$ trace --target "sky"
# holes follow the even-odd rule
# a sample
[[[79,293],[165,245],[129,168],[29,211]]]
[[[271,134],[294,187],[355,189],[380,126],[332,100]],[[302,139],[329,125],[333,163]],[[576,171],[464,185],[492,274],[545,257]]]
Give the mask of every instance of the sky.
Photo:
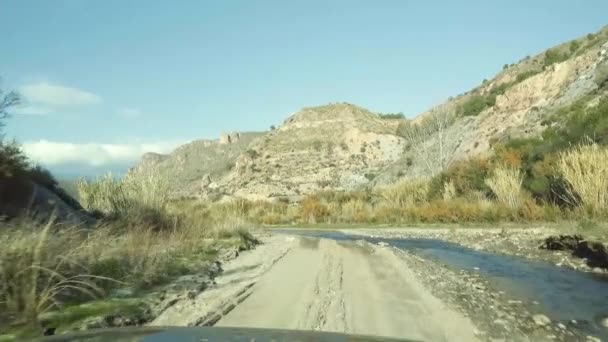
[[[15,109],[4,130],[5,135],[20,142],[30,159],[62,174],[97,174],[108,170],[123,171],[147,151],[166,153],[184,142],[202,138],[217,138],[222,131],[260,131],[281,123],[286,117],[302,108],[336,102],[354,103],[375,112],[402,112],[411,117],[492,77],[506,63],[512,63],[563,42],[598,30],[608,23],[608,0],[417,1],[397,0],[362,1],[352,0],[263,1],[241,0],[144,1],[140,0],[0,0],[0,73],[2,90],[19,90],[25,102]]]

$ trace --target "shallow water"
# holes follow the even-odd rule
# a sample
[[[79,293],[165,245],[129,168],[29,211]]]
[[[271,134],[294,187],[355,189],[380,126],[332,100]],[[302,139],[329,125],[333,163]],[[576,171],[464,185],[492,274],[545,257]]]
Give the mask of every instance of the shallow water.
[[[466,248],[456,244],[440,240],[432,239],[379,238],[345,234],[334,231],[279,230],[283,233],[345,241],[363,240],[376,244],[383,242],[400,249],[407,250],[439,262],[454,270],[469,270],[478,272],[491,282],[496,289],[506,291],[510,296],[526,301],[536,301],[540,304],[535,312],[541,312],[556,321],[561,321],[568,325],[571,320],[576,320],[578,328],[603,338],[608,338],[608,329],[600,326],[598,320],[608,316],[608,277],[555,266],[547,262],[533,261],[518,257],[490,253]]]

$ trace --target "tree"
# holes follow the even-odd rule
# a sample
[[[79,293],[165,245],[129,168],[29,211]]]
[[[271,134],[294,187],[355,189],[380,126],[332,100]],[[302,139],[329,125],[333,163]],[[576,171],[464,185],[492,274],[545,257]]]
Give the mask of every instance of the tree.
[[[415,123],[405,123],[399,127],[398,133],[406,139],[411,149],[420,160],[424,163],[426,168],[431,174],[442,171],[450,165],[454,159],[454,153],[459,145],[457,141],[451,140],[447,133],[448,128],[454,123],[456,116],[453,110],[447,108],[446,105],[433,110],[419,122]]]
[[[9,109],[17,105],[22,101],[18,93],[14,91],[6,92],[0,87],[0,128],[4,126],[4,121],[9,115]]]

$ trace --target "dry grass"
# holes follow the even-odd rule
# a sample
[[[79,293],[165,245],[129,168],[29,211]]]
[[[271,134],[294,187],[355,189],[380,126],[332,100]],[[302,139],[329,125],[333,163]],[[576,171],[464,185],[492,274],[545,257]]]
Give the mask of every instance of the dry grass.
[[[499,202],[511,208],[515,209],[521,207],[523,202],[522,187],[523,177],[519,169],[503,165],[496,168],[491,176],[485,182],[491,189]]]
[[[561,154],[559,158],[557,167],[559,172],[570,186],[569,191],[572,198],[579,198],[582,206],[594,215],[605,215],[608,211],[608,149],[599,146],[595,144],[588,144],[578,146]]]
[[[166,179],[160,176],[155,171],[149,171],[145,173],[140,172],[137,176],[128,175],[122,179],[117,179],[110,174],[100,177],[94,181],[88,181],[82,178],[77,184],[79,196],[84,208],[88,210],[101,212],[105,214],[123,214],[131,212],[135,208],[139,208],[143,207],[159,211],[165,210],[169,199],[170,188]]]
[[[88,208],[93,208],[109,214],[102,218],[98,226],[87,230],[56,225],[51,222],[42,226],[29,219],[14,220],[0,228],[0,243],[3,247],[0,251],[0,322],[5,321],[35,323],[41,313],[59,308],[68,303],[85,301],[95,297],[104,297],[108,290],[117,286],[128,286],[138,289],[145,289],[168,281],[176,276],[197,271],[210,259],[217,246],[251,244],[244,215],[250,206],[247,202],[234,203],[213,207],[198,203],[177,203],[171,206],[166,200],[164,187],[153,177],[136,181],[132,179],[116,180],[107,176],[95,182],[81,182],[80,188]],[[171,218],[171,224],[157,222]]]
[[[384,188],[379,190],[379,194],[386,202],[395,207],[404,207],[417,205],[427,202],[427,198],[429,187],[429,183],[425,181],[404,181],[392,186]]]
[[[456,188],[453,181],[452,182],[451,180],[444,183],[444,187],[442,195],[443,200],[448,201],[453,199],[457,196]]]
[[[61,300],[69,299],[83,295],[87,297],[94,297],[102,295],[103,291],[96,283],[101,280],[107,281],[111,279],[90,274],[77,257],[78,252],[83,240],[82,233],[74,229],[65,229],[59,232],[54,230],[53,222],[49,221],[46,225],[37,229],[31,229],[35,223],[26,219],[22,219],[11,226],[5,227],[0,235],[0,242],[3,247],[0,251],[0,306],[6,314],[12,315],[17,321],[28,322],[34,322],[39,315],[60,305]]]

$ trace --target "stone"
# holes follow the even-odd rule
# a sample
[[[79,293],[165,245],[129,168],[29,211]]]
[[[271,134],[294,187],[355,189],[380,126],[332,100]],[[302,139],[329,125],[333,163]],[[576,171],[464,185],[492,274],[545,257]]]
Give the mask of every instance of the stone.
[[[558,323],[558,325],[557,325],[559,329],[565,330],[566,328],[566,326],[562,323]]]
[[[229,144],[231,142],[231,138],[230,135],[224,132],[222,132],[219,139],[219,143],[222,144]]]
[[[599,324],[604,327],[608,328],[608,317],[604,317],[599,320]]]
[[[533,322],[538,326],[545,326],[550,324],[551,322],[551,320],[546,316],[542,314],[536,314],[532,316],[532,318]]]
[[[212,182],[210,176],[207,174],[201,178],[200,184],[202,189],[204,189],[208,187]]]

